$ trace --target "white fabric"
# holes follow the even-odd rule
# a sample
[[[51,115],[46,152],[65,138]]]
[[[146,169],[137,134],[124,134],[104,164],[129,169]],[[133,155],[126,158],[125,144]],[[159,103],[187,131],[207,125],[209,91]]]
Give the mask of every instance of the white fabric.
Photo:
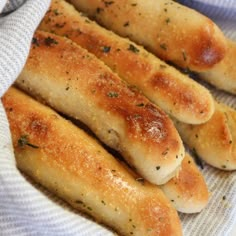
[[[15,164],[8,125],[3,107],[0,101],[0,236],[32,236],[37,235],[58,236],[93,235],[97,236],[104,235],[113,235],[110,231],[81,216],[74,210],[41,187],[26,180],[24,176],[16,169]],[[24,0],[0,0],[0,96],[2,96],[16,78],[24,65],[29,49],[31,39],[34,31],[47,9],[50,1],[48,0],[27,0],[23,4]],[[199,214],[188,215],[186,214],[180,214],[183,227],[184,236],[225,236],[230,235],[231,228],[235,225],[236,217],[236,173],[227,173],[213,168],[205,164],[203,172],[212,195],[208,206]],[[183,2],[212,17],[230,38],[236,40],[236,0],[183,0]],[[228,104],[236,109],[236,97],[217,90],[209,86],[214,95],[220,100]],[[17,10],[14,9],[21,4]]]

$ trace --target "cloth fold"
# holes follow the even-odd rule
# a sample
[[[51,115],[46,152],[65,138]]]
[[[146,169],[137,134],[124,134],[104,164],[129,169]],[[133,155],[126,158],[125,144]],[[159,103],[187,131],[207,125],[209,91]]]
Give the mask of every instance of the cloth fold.
[[[32,182],[23,175],[16,167],[8,124],[3,106],[0,101],[0,236],[32,236],[37,235],[46,236],[75,236],[80,235],[84,236],[88,235],[103,236],[113,235],[113,233],[107,229],[82,216],[62,201],[47,191],[42,187]],[[0,3],[0,95],[1,97],[17,77],[24,65],[29,51],[30,44],[34,31],[48,8],[51,0],[2,0]],[[212,195],[208,206],[199,214],[188,215],[186,214],[180,214],[183,227],[184,236],[197,236],[201,235],[212,236],[229,236],[232,228],[236,222],[236,174],[231,172],[224,172],[213,168],[205,164],[203,172],[207,183]],[[194,8],[213,19],[221,28],[229,38],[236,40],[236,9],[235,0],[229,0],[225,1],[221,0],[181,0],[182,3]],[[215,89],[209,85],[210,89],[217,99],[231,106],[236,109],[236,97]]]

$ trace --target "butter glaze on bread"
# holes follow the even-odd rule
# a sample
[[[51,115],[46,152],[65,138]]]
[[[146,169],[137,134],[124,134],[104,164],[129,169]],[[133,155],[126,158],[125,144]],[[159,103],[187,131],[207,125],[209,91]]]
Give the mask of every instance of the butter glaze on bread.
[[[166,182],[175,175],[179,167],[184,156],[184,147],[178,133],[169,117],[161,110],[136,90],[132,90],[115,74],[97,58],[68,39],[44,32],[36,32],[29,56],[26,64],[15,84],[21,88],[34,96],[41,98],[51,106],[57,110],[82,121],[105,143],[109,146],[119,151],[130,164],[135,167],[138,173],[151,182],[157,184],[162,184]]]
[[[208,202],[209,198],[209,194],[207,186],[203,176],[201,172],[196,165],[194,161],[190,155],[187,153],[182,163],[181,168],[177,176],[173,178],[164,185],[161,186],[161,188],[165,194],[170,200],[175,208],[180,212],[185,213],[196,213],[202,211],[206,206]]]
[[[190,79],[186,76],[134,43],[127,39],[122,38],[100,26],[75,10],[73,6],[64,1],[53,0],[50,8],[39,27],[40,30],[49,31],[62,36],[66,36],[95,55],[100,59],[121,77],[129,83],[136,86],[152,101],[159,106],[166,112],[183,122],[188,123],[197,124],[206,122],[212,116],[214,109],[214,103],[209,91],[199,84]]]
[[[218,88],[226,91],[236,95],[236,46],[236,42],[235,42],[228,40],[227,43],[227,50],[226,54],[224,58],[221,62],[217,64],[211,69],[207,71],[200,73],[200,77],[213,85]]]
[[[118,191],[130,189],[134,183],[133,189],[143,188],[150,192],[151,185],[130,170],[122,163],[112,160],[114,157],[107,153],[97,142],[82,131],[61,117],[49,108],[39,103],[20,91],[11,87],[4,97],[3,100],[9,119],[18,167],[43,185],[62,197],[65,198],[64,190],[59,191],[58,189],[65,188],[73,183],[74,178],[69,179],[70,169],[77,171],[77,167],[72,167],[75,165],[86,167],[80,163],[88,163],[86,169],[78,171],[78,177],[77,184],[84,185],[80,189],[85,192],[80,196],[74,198],[77,204],[66,198],[73,206],[91,215],[88,202],[84,207],[84,196],[87,191],[96,191],[89,187],[87,182],[96,181],[89,176],[89,172],[94,171],[94,178],[98,178],[102,183],[96,186],[109,195],[105,189],[105,185],[110,186],[116,189],[113,193],[119,195]],[[181,168],[177,176],[173,178],[161,187],[167,197],[178,211],[188,213],[197,212],[206,205],[207,199],[207,187],[201,174],[189,156],[187,154],[182,163]],[[54,160],[57,156],[63,168],[62,182],[57,175],[53,176],[54,184],[50,183],[53,170],[49,167],[50,159]],[[24,136],[26,141],[38,148],[36,149],[26,145],[22,147],[19,144],[19,140],[23,140]],[[114,174],[110,183],[106,182],[106,170]],[[103,205],[105,206],[112,201],[109,197],[104,195],[103,200]],[[93,213],[99,215],[94,217],[100,222],[104,222],[99,213]],[[131,191],[132,199],[136,198],[135,191]],[[133,181],[127,183],[126,176]],[[41,163],[37,158],[49,163]],[[64,182],[64,174],[69,177]],[[72,163],[68,171],[68,162]],[[43,178],[50,179],[47,183]],[[114,203],[113,208],[117,207],[118,211],[118,206]],[[112,214],[114,209],[111,210],[108,214]],[[99,198],[95,204],[100,203]],[[71,159],[76,159],[73,163]],[[122,199],[126,198],[122,194]],[[100,209],[101,213],[105,209]],[[77,148],[80,150],[77,154]],[[153,188],[158,188],[154,185]],[[83,160],[78,161],[79,158]]]
[[[178,236],[182,235],[180,222],[176,212],[162,192],[157,186],[147,183],[143,184],[133,178],[122,165],[99,145],[97,142],[74,125],[60,116],[49,108],[35,101],[21,92],[11,88],[4,96],[2,100],[5,108],[10,125],[17,164],[20,169],[35,180],[62,198],[74,207],[92,216],[98,221],[107,225],[124,235],[147,235]],[[27,142],[19,142],[22,138],[26,136]],[[35,148],[26,144],[34,144]]]
[[[207,122],[203,124],[199,125],[190,125],[179,122],[176,122],[176,126],[183,140],[190,148],[194,149],[199,156],[206,162],[211,165],[217,168],[224,170],[236,170],[236,111],[233,109],[223,104],[219,103],[215,103],[215,111],[211,119]]]
[[[224,58],[226,49],[226,41],[224,36],[218,27],[208,18],[198,12],[173,1],[167,0],[117,0],[111,1],[89,0],[70,0],[79,10],[84,12],[101,24],[107,28],[121,35],[129,38],[137,43],[142,45],[162,59],[166,61],[170,61],[175,64],[181,67],[188,68],[194,71],[203,71],[213,67]]]

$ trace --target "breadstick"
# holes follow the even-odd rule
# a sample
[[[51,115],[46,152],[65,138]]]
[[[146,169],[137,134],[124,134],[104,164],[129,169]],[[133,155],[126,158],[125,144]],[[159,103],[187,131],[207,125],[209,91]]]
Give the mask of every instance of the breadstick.
[[[29,163],[18,158],[24,158],[25,153],[21,153],[21,151],[26,151],[19,147],[19,145],[26,145],[25,148],[30,147],[36,148],[42,146],[43,147],[38,156],[43,156],[47,151],[47,147],[53,146],[56,150],[56,148],[60,142],[57,140],[62,140],[63,135],[68,131],[68,137],[71,137],[71,130],[67,128],[68,126],[67,122],[49,109],[35,101],[15,88],[11,88],[7,93],[3,99],[10,121],[16,154],[18,165],[21,169],[27,172],[34,169],[34,162],[30,167],[31,160],[29,156]],[[173,178],[161,187],[167,197],[178,211],[188,213],[198,212],[206,205],[208,197],[208,191],[202,175],[188,155],[186,155],[182,163],[181,168],[177,176]],[[92,153],[93,146],[97,148],[97,153],[99,153],[110,163],[118,165],[118,167],[110,166],[110,171],[117,175],[118,171],[127,171],[133,176],[135,180],[145,186],[149,186],[146,181],[125,167],[125,169],[116,161],[109,161],[113,157],[104,151],[102,147],[91,138],[79,129],[78,130],[79,137],[77,139],[81,148],[81,152],[85,152],[87,147]],[[55,124],[52,126],[57,135],[54,136],[58,138],[52,139],[54,133],[50,132],[47,135],[49,140],[41,140],[40,133],[45,131],[50,123]],[[24,120],[33,127],[33,130],[28,130],[26,124],[23,126],[19,126],[16,131],[17,122],[21,122],[18,119]],[[65,139],[65,143],[61,147],[63,151],[64,146],[70,146]],[[101,159],[101,163],[104,167],[107,162]],[[51,138],[53,142],[57,142],[57,145],[50,144]],[[42,170],[43,172],[47,172],[46,165]],[[39,179],[38,181],[43,183],[44,183],[44,179]],[[74,137],[72,142],[76,143],[73,149],[77,144]],[[37,109],[37,117],[33,112]],[[34,136],[34,131],[38,132],[34,138]],[[115,189],[117,186],[110,183]],[[29,149],[28,151],[39,151]],[[40,116],[44,117],[43,122]],[[60,125],[64,126],[63,131]],[[86,181],[90,181],[89,176]],[[70,154],[72,159],[71,153],[69,151],[68,155]],[[51,191],[54,187],[50,187]],[[72,127],[72,130],[77,128]],[[26,141],[30,142],[27,145]],[[70,123],[68,127],[72,126]],[[32,113],[34,116],[32,119]],[[102,154],[100,150],[103,150]],[[21,162],[23,165],[21,168]]]
[[[176,122],[176,126],[184,142],[191,148],[206,162],[211,165],[220,169],[227,170],[236,170],[236,111],[233,109],[223,104],[219,104],[215,103],[215,111],[212,117],[209,121],[204,124],[198,125],[190,125],[179,122]]]
[[[11,130],[16,160],[19,169],[79,210],[84,212],[93,217],[99,222],[103,223],[113,228],[121,234],[128,235],[170,235],[177,236],[182,235],[180,222],[177,214],[175,210],[162,192],[157,186],[147,183],[143,184],[136,180],[127,172],[125,168],[98,144],[97,142],[74,125],[61,117],[55,112],[49,108],[37,102],[16,89],[11,88],[3,97],[3,103],[6,110]]]
[[[39,29],[67,37],[97,56],[100,59],[122,78],[142,91],[146,97],[162,108],[166,112],[182,122],[196,124],[207,122],[213,113],[214,107],[214,103],[209,91],[199,84],[190,79],[185,75],[162,61],[128,39],[122,38],[91,21],[86,17],[77,12],[71,4],[61,0],[57,1],[53,0],[50,8],[40,25]]]
[[[170,199],[173,205],[179,212],[188,213],[196,213],[202,211],[206,206],[208,202],[209,198],[209,194],[208,189],[206,183],[202,174],[194,162],[194,160],[187,153],[181,165],[182,168],[177,176],[173,178],[164,185],[161,186],[161,188],[164,192],[166,196]]]
[[[222,61],[214,66],[212,69],[200,73],[200,77],[220,89],[224,90],[233,94],[236,94],[236,66],[235,68],[236,62],[236,42],[235,42],[228,40],[227,46],[228,46],[227,52],[226,55]]]
[[[184,147],[178,133],[169,117],[165,113],[152,103],[136,90],[132,90],[115,74],[99,60],[97,58],[68,39],[44,32],[37,32],[34,38],[28,60],[22,72],[16,82],[17,86],[28,92],[34,96],[40,97],[57,110],[82,121],[105,143],[109,146],[119,151],[126,159],[136,169],[138,173],[151,182],[157,184],[162,184],[166,182],[175,175],[179,167],[184,156]]]
[[[156,1],[150,0],[116,0],[112,1],[90,0],[70,0],[76,7],[79,10],[84,12],[109,29],[121,35],[129,38],[137,43],[145,46],[146,48],[165,61],[169,61],[181,67],[190,69],[194,71],[203,71],[211,68],[223,59],[226,51],[226,40],[223,34],[217,26],[208,18],[194,10],[184,6],[174,1],[168,0],[160,0]]]

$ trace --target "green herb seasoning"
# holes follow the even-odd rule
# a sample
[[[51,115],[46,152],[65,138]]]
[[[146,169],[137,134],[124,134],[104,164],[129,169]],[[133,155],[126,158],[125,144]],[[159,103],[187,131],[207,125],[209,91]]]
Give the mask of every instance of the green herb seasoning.
[[[139,51],[139,49],[134,46],[135,45],[130,44],[128,50],[133,52],[134,53],[138,53]]]
[[[25,147],[26,145],[31,147],[34,148],[39,148],[39,147],[35,145],[30,143],[28,140],[28,135],[23,135],[18,139],[18,143],[19,147]]]
[[[54,9],[53,12],[57,17],[59,14],[58,9]]]
[[[80,204],[84,204],[83,201],[79,200],[76,200],[75,203]]]
[[[55,44],[55,45],[59,43],[54,39],[50,37],[47,37],[47,39],[46,37],[44,41],[45,45],[50,46],[54,44]]]
[[[124,23],[123,26],[125,27],[129,26],[129,21],[128,21]]]
[[[169,148],[166,148],[165,151],[162,152],[162,156],[163,154],[164,156],[168,154]]]
[[[113,91],[111,91],[107,93],[107,96],[113,98],[114,98],[118,97],[118,93]]]
[[[63,23],[59,24],[61,23],[56,23],[55,26],[57,28],[63,28],[65,26],[66,22]]]
[[[160,166],[156,166],[156,170],[160,170],[161,167]]]
[[[38,46],[39,46],[39,43],[37,38],[33,37],[32,42],[33,45]]]
[[[160,48],[164,50],[167,50],[167,45],[165,43],[161,43],[163,44],[160,44]]]
[[[187,59],[187,57],[185,51],[182,51],[183,60],[186,61]]]
[[[138,119],[142,117],[140,114],[135,114],[132,116],[136,119]]]
[[[138,107],[144,107],[145,104],[144,103],[140,103],[135,105]]]
[[[168,24],[170,23],[170,18],[168,18],[164,21]]]
[[[104,3],[106,7],[107,7],[113,4],[115,2],[113,1],[107,1],[103,0]]]
[[[160,63],[160,67],[159,65],[160,69],[164,69],[168,66],[161,64]]]
[[[104,53],[109,53],[111,49],[111,47],[109,46],[104,46],[103,45],[102,50]]]

